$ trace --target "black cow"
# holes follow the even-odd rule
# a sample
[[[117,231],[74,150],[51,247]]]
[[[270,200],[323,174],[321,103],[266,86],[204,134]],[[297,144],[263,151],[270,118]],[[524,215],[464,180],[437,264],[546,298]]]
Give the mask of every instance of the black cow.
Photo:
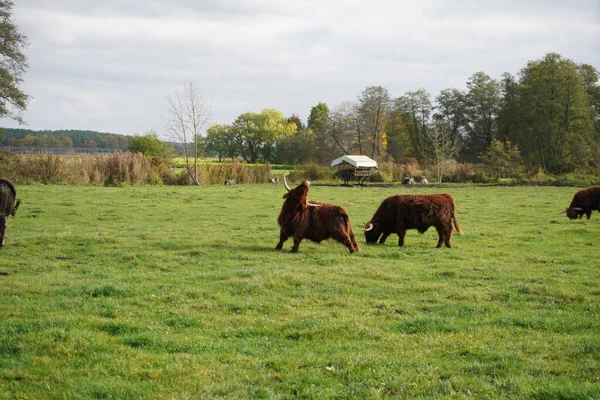
[[[0,248],[4,247],[5,243],[5,234],[8,224],[8,217],[12,215],[14,217],[20,205],[20,200],[16,200],[16,190],[13,183],[11,181],[4,179],[0,179]]]

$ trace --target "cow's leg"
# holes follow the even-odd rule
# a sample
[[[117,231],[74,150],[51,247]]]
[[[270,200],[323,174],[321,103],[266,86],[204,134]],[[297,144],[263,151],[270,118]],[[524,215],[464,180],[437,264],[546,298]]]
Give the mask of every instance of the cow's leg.
[[[331,238],[342,244],[348,248],[351,254],[352,253],[358,250],[355,249],[355,245],[357,246],[355,238],[353,240],[353,233],[347,231],[344,225],[339,225],[335,231],[331,233]]]
[[[451,240],[453,233],[453,229],[451,225],[450,228],[446,230],[445,235],[445,240],[444,240],[446,247],[451,248]]]
[[[404,244],[405,237],[406,231],[404,230],[400,230],[398,233],[399,238],[398,242],[398,246],[402,247]]]
[[[0,217],[0,248],[4,247],[5,243],[5,234],[7,226],[7,218],[3,216],[4,217]]]
[[[282,230],[280,233],[280,238],[279,242],[276,247],[275,249],[277,250],[281,250],[284,243],[288,238],[288,237]]]
[[[387,239],[391,233],[386,231],[384,231],[379,241],[380,244],[384,244]]]
[[[350,229],[348,233],[349,238],[351,242],[352,248],[351,252],[357,252],[359,251],[359,247],[357,242],[356,237],[352,230]]]
[[[588,220],[590,219],[592,212],[592,210],[586,210],[585,213]]]
[[[294,244],[291,250],[292,253],[294,253],[298,252],[298,250],[301,240],[302,242],[302,237],[300,237],[294,236]]]
[[[436,227],[439,237],[438,243],[436,247],[436,248],[440,248],[443,246],[445,239],[444,231],[442,227]]]

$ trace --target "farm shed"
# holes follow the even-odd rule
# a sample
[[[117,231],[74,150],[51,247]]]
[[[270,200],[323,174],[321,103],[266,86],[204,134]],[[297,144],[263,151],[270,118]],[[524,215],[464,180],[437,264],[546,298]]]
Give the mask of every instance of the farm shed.
[[[373,169],[378,167],[376,161],[364,155],[345,155],[332,161],[330,165],[332,168],[337,166],[339,178],[344,181],[344,184],[349,184],[350,181],[354,180],[360,183],[364,182],[371,174]]]

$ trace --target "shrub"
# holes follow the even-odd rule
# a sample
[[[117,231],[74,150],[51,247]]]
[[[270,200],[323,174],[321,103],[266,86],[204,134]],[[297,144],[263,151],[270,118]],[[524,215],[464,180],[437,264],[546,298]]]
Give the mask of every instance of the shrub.
[[[508,141],[505,143],[499,140],[493,140],[485,153],[480,156],[485,166],[486,173],[496,179],[503,178],[509,178],[518,177],[521,175],[523,167],[523,162],[518,145],[513,145]]]
[[[467,182],[472,183],[486,183],[487,181],[482,167],[471,163],[458,163],[453,160],[448,160],[444,167],[443,182],[459,183],[463,183]],[[427,171],[428,174],[431,174],[431,171]]]
[[[319,181],[330,181],[335,177],[335,173],[333,173],[329,167],[325,166],[321,166],[317,164],[313,163],[304,164],[296,168],[290,172],[289,176],[290,180],[298,181],[300,180]]]

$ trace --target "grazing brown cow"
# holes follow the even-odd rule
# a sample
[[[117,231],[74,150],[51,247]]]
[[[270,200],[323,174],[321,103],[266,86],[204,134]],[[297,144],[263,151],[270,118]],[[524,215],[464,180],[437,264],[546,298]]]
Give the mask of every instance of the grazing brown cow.
[[[567,209],[560,214],[565,213],[569,219],[574,219],[581,218],[585,214],[589,220],[594,209],[600,211],[600,185],[579,190],[574,196],[572,201]]]
[[[278,218],[278,223],[280,227],[280,240],[275,249],[280,250],[287,239],[293,236],[294,244],[291,251],[296,253],[303,238],[319,243],[325,239],[332,238],[343,244],[349,249],[350,253],[359,251],[359,247],[352,229],[348,213],[342,207],[330,204],[308,200],[307,195],[310,183],[305,181],[294,189],[290,189],[284,177],[284,183],[288,192],[282,196],[285,200]]]
[[[0,179],[0,248],[4,247],[5,243],[5,234],[8,223],[8,218],[10,215],[15,216],[20,204],[20,200],[15,203],[16,195],[16,189],[11,181],[4,179]]]
[[[378,239],[382,245],[390,234],[395,233],[399,236],[398,245],[403,247],[406,229],[416,229],[421,233],[426,232],[433,225],[437,230],[439,235],[438,248],[444,244],[451,248],[451,240],[454,226],[460,235],[463,233],[456,217],[456,208],[454,200],[449,194],[433,194],[429,195],[394,195],[384,199],[370,221],[364,227],[366,243],[376,243]]]

